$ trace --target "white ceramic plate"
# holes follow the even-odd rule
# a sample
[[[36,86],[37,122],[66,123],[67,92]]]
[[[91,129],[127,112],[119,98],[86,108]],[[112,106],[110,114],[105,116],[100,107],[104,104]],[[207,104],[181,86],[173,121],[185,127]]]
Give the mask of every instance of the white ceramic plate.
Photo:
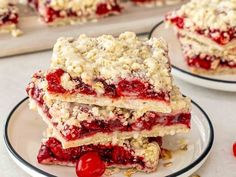
[[[46,129],[46,125],[41,119],[36,112],[30,111],[28,107],[28,100],[26,97],[12,110],[6,122],[4,136],[6,147],[13,160],[24,170],[32,176],[48,176],[71,177],[75,176],[75,171],[73,167],[53,166],[42,165],[37,163],[36,157],[39,149],[43,131]],[[139,173],[135,174],[134,177],[165,177],[163,176],[174,177],[179,176],[186,177],[195,172],[205,161],[208,156],[212,146],[214,137],[213,127],[207,115],[196,103],[192,102],[192,127],[190,133],[166,137],[164,139],[164,145],[168,148],[172,148],[176,145],[177,141],[184,138],[188,141],[188,150],[176,152],[171,160],[174,164],[169,167],[164,167],[162,162],[160,162],[157,172],[149,174]],[[121,171],[119,174],[115,174],[113,177],[123,176]]]
[[[191,72],[186,64],[182,54],[180,45],[178,40],[172,28],[165,28],[163,21],[154,26],[154,27],[150,33],[149,37],[162,37],[167,41],[169,49],[169,55],[171,60],[172,66],[172,71],[173,75],[181,79],[196,85],[218,90],[236,92],[236,75],[216,75],[212,76],[200,75],[191,73]]]

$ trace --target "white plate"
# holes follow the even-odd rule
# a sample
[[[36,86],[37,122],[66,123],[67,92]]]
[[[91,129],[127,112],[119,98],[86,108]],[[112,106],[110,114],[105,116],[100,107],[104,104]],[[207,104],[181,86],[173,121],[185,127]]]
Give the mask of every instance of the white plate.
[[[154,27],[150,33],[149,37],[162,37],[167,41],[169,49],[169,55],[171,60],[172,66],[172,71],[173,75],[181,79],[196,85],[218,90],[236,92],[236,75],[218,75],[210,76],[195,74],[191,73],[191,72],[186,64],[182,54],[180,45],[176,35],[175,34],[172,28],[165,28],[164,22],[160,22],[155,26]]]
[[[75,176],[75,171],[73,167],[53,166],[42,165],[37,163],[36,157],[39,149],[43,131],[46,129],[46,125],[41,119],[36,112],[30,111],[28,107],[28,99],[25,98],[12,110],[5,124],[5,132],[4,137],[7,150],[14,161],[24,170],[32,176],[50,176],[71,177]],[[166,137],[164,139],[164,145],[168,148],[173,148],[179,139],[186,139],[188,142],[188,151],[180,151],[174,154],[172,159],[173,165],[169,167],[164,167],[162,162],[160,162],[157,172],[149,174],[139,173],[135,174],[134,177],[165,177],[163,176],[174,177],[179,176],[186,177],[195,172],[205,161],[208,156],[212,146],[214,137],[213,127],[207,115],[196,103],[192,102],[192,127],[189,134],[185,134]],[[114,177],[123,176],[121,171],[121,173],[113,175]]]

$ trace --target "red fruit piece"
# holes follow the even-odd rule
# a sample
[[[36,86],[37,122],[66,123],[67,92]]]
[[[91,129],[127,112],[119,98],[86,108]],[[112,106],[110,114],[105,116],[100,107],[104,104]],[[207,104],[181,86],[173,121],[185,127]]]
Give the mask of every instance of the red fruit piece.
[[[50,150],[47,146],[43,145],[42,145],[38,154],[37,159],[39,163],[44,162],[42,161],[49,158],[53,155],[52,154]]]
[[[236,158],[236,141],[233,145],[233,154]]]
[[[96,14],[99,15],[104,15],[108,13],[109,11],[109,10],[106,3],[102,3],[97,6]]]
[[[81,158],[77,161],[76,166],[76,173],[78,177],[101,177],[105,171],[105,165],[103,161],[101,160],[99,154],[95,152],[89,152],[80,157]]]
[[[172,19],[171,18],[172,23],[175,23],[177,25],[175,26],[179,26],[177,27],[181,29],[184,27],[184,18],[182,17],[176,17]]]
[[[65,93],[66,91],[61,85],[61,77],[64,73],[65,72],[61,69],[58,69],[54,72],[50,73],[46,76],[46,79],[48,83],[48,91],[52,92],[61,93]]]

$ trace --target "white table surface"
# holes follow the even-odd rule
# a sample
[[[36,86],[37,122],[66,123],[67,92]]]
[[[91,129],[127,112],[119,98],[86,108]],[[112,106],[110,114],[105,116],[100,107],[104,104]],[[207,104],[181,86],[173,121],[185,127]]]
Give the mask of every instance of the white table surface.
[[[232,145],[236,138],[236,93],[230,93],[211,90],[192,85],[179,80],[176,80],[177,85],[179,86],[184,94],[189,96],[194,100],[207,112],[213,123],[215,131],[215,139],[211,154],[207,161],[197,173],[202,177],[236,177],[236,159],[232,154]],[[0,125],[0,132],[3,133],[5,120],[12,108],[22,99],[26,96],[25,87],[29,81],[32,74],[36,71],[41,69],[44,70],[48,67],[50,59],[51,52],[43,52],[18,56],[0,59]],[[26,173],[18,167],[8,155],[4,145],[4,141],[1,133],[0,144],[0,177],[29,177]]]

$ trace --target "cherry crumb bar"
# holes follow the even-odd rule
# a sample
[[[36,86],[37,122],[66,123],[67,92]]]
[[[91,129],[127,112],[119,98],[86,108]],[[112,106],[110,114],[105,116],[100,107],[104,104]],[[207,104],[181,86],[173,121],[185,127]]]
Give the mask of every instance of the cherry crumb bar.
[[[153,6],[157,6],[170,5],[177,4],[183,1],[184,0],[130,0],[137,5],[142,6],[152,7]]]
[[[191,0],[190,2],[182,6],[179,10],[171,12],[167,14],[166,19],[167,24],[171,24],[176,31],[179,39],[182,46],[183,53],[186,61],[190,68],[195,72],[210,74],[221,73],[236,73],[236,4],[234,0],[219,0],[221,1],[209,0],[201,1],[195,0]]]
[[[152,172],[156,170],[159,159],[160,153],[160,148],[158,144],[161,140],[158,138],[150,138],[122,140],[115,142],[117,143],[95,144],[86,145],[64,149],[61,144],[57,139],[53,137],[48,138],[43,140],[42,144],[39,151],[37,158],[39,163],[44,164],[52,165],[75,166],[80,157],[84,155],[92,152],[96,152],[105,164],[106,168],[116,167],[125,169],[130,168],[145,172]]]
[[[142,40],[137,37],[135,33],[129,32],[125,32],[116,38],[110,35],[103,35],[96,38],[92,38],[82,35],[77,39],[69,38],[59,38],[54,47],[50,70],[46,75],[47,85],[47,96],[53,99],[61,100],[71,102],[77,102],[87,104],[94,104],[102,106],[112,106],[121,107],[129,109],[133,109],[157,111],[166,113],[171,112],[170,101],[170,93],[172,89],[172,78],[170,72],[170,65],[167,51],[168,51],[166,43],[162,39],[152,38],[149,40]]]
[[[17,36],[18,35],[17,32],[18,32],[16,27],[18,23],[18,10],[16,6],[12,4],[7,2],[7,1],[0,0],[0,33],[12,33],[13,36]]]
[[[170,94],[170,99],[171,113],[165,113],[150,111],[145,112],[138,110],[133,110],[110,106],[100,106],[84,104],[72,102],[65,102],[48,98],[45,94],[44,87],[46,83],[43,73],[39,72],[34,75],[31,83],[27,86],[27,91],[30,98],[30,105],[31,109],[36,109],[45,122],[47,123],[49,127],[53,127],[54,135],[62,144],[64,148],[79,146],[92,143],[108,142],[118,138],[121,139],[125,139],[130,138],[172,135],[179,133],[185,133],[189,131],[190,127],[190,121],[191,117],[190,110],[190,100],[182,96],[177,87],[174,87]]]
[[[119,0],[81,0],[82,1],[74,0],[62,0],[64,1],[58,0],[29,0],[28,2],[30,6],[32,6],[37,10],[43,21],[50,25],[58,25],[80,23],[84,22],[88,20],[92,20],[100,18],[106,16],[121,13],[122,9]]]

